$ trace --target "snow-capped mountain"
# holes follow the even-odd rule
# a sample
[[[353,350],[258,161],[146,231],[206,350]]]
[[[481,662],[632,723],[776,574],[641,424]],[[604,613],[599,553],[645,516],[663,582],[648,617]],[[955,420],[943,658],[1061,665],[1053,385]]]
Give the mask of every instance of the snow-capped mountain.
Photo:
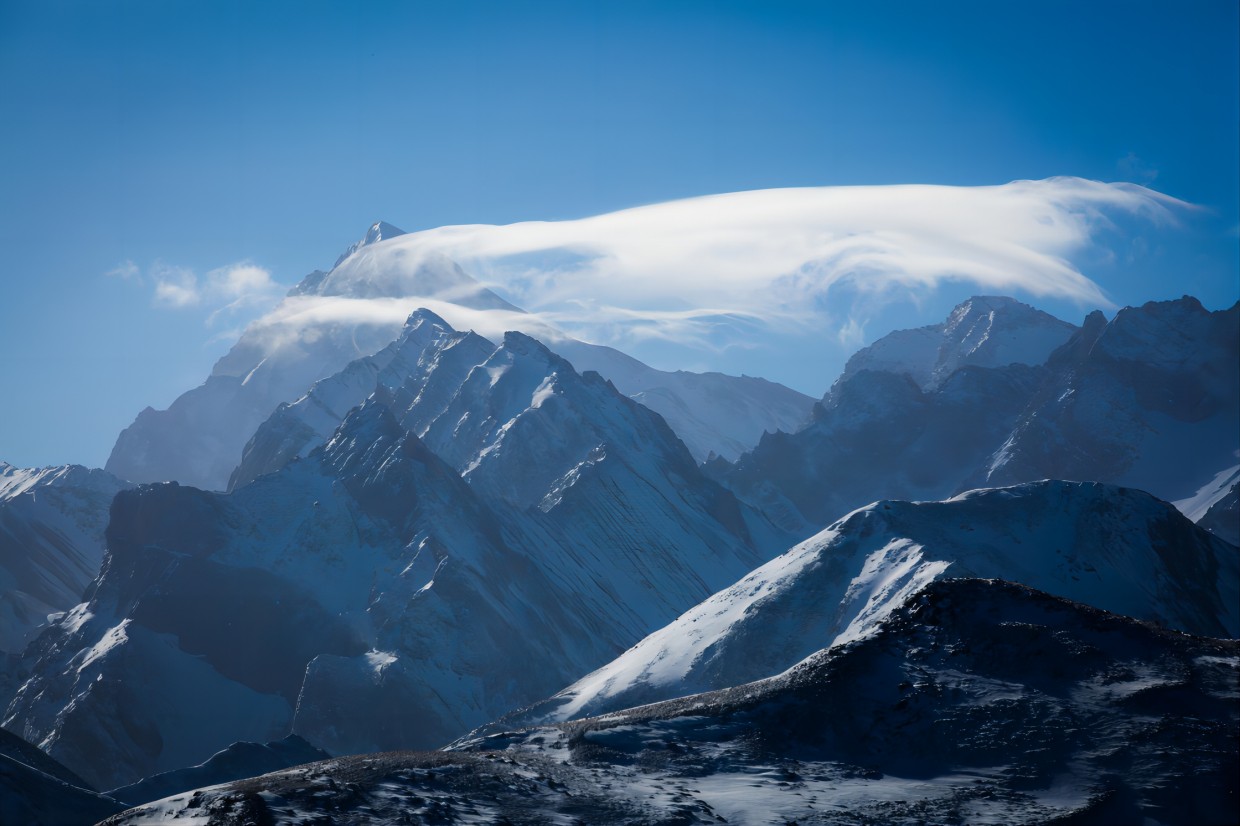
[[[438,745],[513,708],[546,696],[787,546],[788,539],[704,475],[660,417],[620,394],[597,374],[578,375],[567,362],[527,336],[513,333],[461,376],[446,355],[470,339],[420,315],[407,333],[434,338],[434,362],[398,371],[418,378],[419,386],[385,385],[345,419],[326,444],[225,496],[171,484],[145,486],[117,497],[108,531],[108,559],[86,602],[45,632],[30,652],[34,673],[9,708],[6,724],[106,788],[199,762],[232,741],[267,741],[294,731],[335,753]],[[425,440],[401,425],[443,405],[425,428]],[[460,382],[450,395],[435,381],[441,367]]]
[[[306,395],[292,403],[280,406],[257,430],[246,446],[228,487],[232,489],[280,467],[324,442],[350,409],[364,401],[379,386],[392,398],[393,407],[399,410],[403,426],[423,437],[450,404],[467,406],[470,402],[452,398],[463,386],[470,370],[484,362],[495,352],[495,344],[471,332],[458,334],[445,320],[422,307],[411,315],[397,340],[373,355],[354,361],[338,373],[315,383]],[[757,439],[769,425],[792,426],[801,423],[808,410],[801,395],[765,380],[716,374],[668,373],[653,369],[610,348],[559,339],[555,357],[566,354],[579,373],[599,367],[621,380],[616,389],[656,411],[670,410],[681,428],[668,421],[679,437],[687,433],[699,443],[695,458],[703,458],[721,448],[734,455]],[[451,440],[441,436],[436,451],[449,458],[464,449],[448,442],[457,438],[454,424]],[[506,373],[510,368],[492,365],[486,375]],[[463,472],[466,464],[454,462]]]
[[[467,309],[519,312],[442,256],[376,255],[393,233],[376,224],[329,273],[314,272],[297,285],[272,313],[248,327],[230,351],[217,362],[206,382],[179,397],[165,412],[146,408],[118,438],[106,466],[107,471],[135,482],[174,480],[206,489],[224,489],[248,439],[280,403],[297,399],[316,381],[334,374],[353,360],[379,351],[397,336],[408,313],[419,299],[449,302]],[[386,313],[377,313],[368,299],[400,297]]]
[[[1235,792],[1240,763],[1236,750],[1238,643],[1181,635],[999,580],[936,580],[907,595],[864,639],[812,655],[790,670],[762,681],[580,721],[497,734],[443,752],[367,755],[329,760],[168,798],[113,817],[107,826],[210,817],[212,823],[307,822],[324,815],[349,824],[387,824],[404,818],[437,823],[789,823],[1138,823],[1190,824],[1235,822],[1240,813]]]
[[[1193,524],[1168,504],[1139,491],[1091,483],[1039,482],[1008,488],[973,491],[943,502],[881,501],[853,513],[721,591],[631,648],[617,659],[509,722],[569,719],[747,682],[784,670],[816,650],[866,637],[912,592],[942,577],[1002,577],[1063,597],[1193,634],[1233,637],[1240,635],[1240,558],[1235,549]]]
[[[310,457],[225,497],[171,484],[144,487],[118,496],[109,530],[108,559],[89,600],[43,634],[34,647],[34,676],[16,696],[5,723],[104,788],[198,763],[232,742],[277,740],[294,728],[337,751],[371,750],[451,739],[476,716],[486,717],[526,698],[518,692],[575,670],[569,655],[543,643],[579,626],[564,614],[574,597],[554,589],[524,557],[509,547],[495,518],[453,471],[375,403],[355,411],[330,442]],[[579,645],[598,657],[611,646],[584,627]]]
[[[1190,298],[1121,310],[1111,322],[1093,312],[1079,330],[1009,299],[984,298],[961,303],[943,325],[893,333],[856,354],[816,410],[814,420],[800,432],[771,434],[733,465],[712,462],[711,473],[790,530],[814,531],[851,509],[881,498],[940,499],[971,488],[1052,478],[1099,481],[1141,488],[1171,502],[1186,502],[1217,488],[1216,478],[1234,472],[1240,460],[1240,345],[1237,340],[1239,305],[1211,314]]]
[[[976,296],[958,305],[943,323],[914,329],[894,331],[850,357],[838,382],[842,382],[863,371],[877,371],[908,375],[921,390],[929,391],[939,386],[956,371],[965,366],[998,367],[1014,364],[1033,366],[1044,364],[1053,352],[1067,342],[1076,330],[1074,326],[1009,297],[995,296]]]
[[[273,311],[249,326],[231,350],[217,362],[206,382],[177,398],[165,412],[147,408],[120,435],[105,468],[114,475],[137,482],[174,480],[206,489],[225,490],[249,439],[280,404],[297,401],[318,381],[335,375],[355,360],[375,354],[398,337],[410,311],[431,305],[464,329],[487,317],[497,330],[521,329],[571,351],[587,369],[614,370],[622,390],[665,414],[701,461],[713,453],[731,458],[755,444],[764,431],[797,426],[809,415],[811,399],[779,385],[745,377],[658,371],[609,348],[577,342],[499,297],[444,256],[399,243],[403,232],[380,221],[344,253],[330,272],[316,271],[305,277]]]
[[[805,537],[852,509],[882,498],[937,500],[974,486],[980,470],[1009,435],[1037,388],[1046,381],[1046,368],[1015,364],[992,368],[966,367],[957,371],[932,390],[922,390],[908,374],[865,370],[838,381],[819,406],[812,424],[797,432],[764,435],[758,446],[733,466],[716,462],[708,470],[740,496],[759,507],[788,530]]]
[[[351,409],[361,404],[381,386],[397,408],[407,411],[418,410],[416,421],[406,412],[402,417],[405,428],[422,435],[426,425],[446,407],[470,369],[484,361],[496,348],[492,343],[472,333],[456,334],[446,322],[428,310],[418,309],[409,318],[397,339],[371,356],[355,360],[339,372],[315,383],[305,395],[290,404],[282,404],[256,431],[243,450],[241,461],[230,478],[229,490],[253,481],[256,477],[273,472],[327,441]]]
[[[52,614],[66,611],[78,604],[87,585],[98,574],[104,551],[104,532],[113,496],[128,485],[104,471],[73,465],[23,470],[0,461],[0,654],[17,655]]]
[[[406,234],[404,231],[384,221],[379,221],[372,225],[367,231],[363,238],[348,247],[337,259],[332,269],[338,267],[354,253],[363,247]]]
[[[618,598],[610,611],[628,634],[642,635],[659,618],[687,603],[706,586],[712,591],[727,584],[723,571],[742,573],[785,546],[789,539],[704,477],[663,420],[621,395],[597,374],[578,374],[567,361],[527,335],[508,333],[499,347],[471,333],[457,333],[430,311],[420,310],[411,315],[403,335],[373,358],[359,360],[265,422],[247,448],[246,457],[274,457],[286,461],[313,448],[328,430],[330,419],[374,384],[401,424],[452,465],[488,502],[526,511],[525,530],[539,534],[532,542],[539,547],[565,546],[579,560],[584,582],[573,581],[569,587],[591,593],[599,580]],[[679,562],[684,548],[716,548],[719,562],[700,572]],[[240,466],[236,479],[258,475],[258,461]],[[649,582],[661,584],[650,594]]]
[[[1093,322],[1081,331],[1078,358],[1066,358],[987,466],[986,484],[1004,484],[1036,478],[1096,479],[1144,489],[1172,502],[1191,499],[1220,475],[1234,474],[1240,467],[1240,303],[1225,311],[1209,312],[1194,298],[1121,309],[1105,327]]]

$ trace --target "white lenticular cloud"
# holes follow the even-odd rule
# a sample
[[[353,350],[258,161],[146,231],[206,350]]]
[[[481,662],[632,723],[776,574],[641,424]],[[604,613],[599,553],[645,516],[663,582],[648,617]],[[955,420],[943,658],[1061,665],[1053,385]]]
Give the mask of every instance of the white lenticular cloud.
[[[366,342],[397,331],[411,310],[426,306],[458,329],[472,329],[494,341],[513,328],[552,342],[566,334],[594,342],[666,351],[669,346],[698,351],[719,370],[727,365],[715,357],[738,348],[761,348],[774,337],[791,336],[852,350],[864,343],[868,326],[892,301],[921,301],[942,285],[1070,301],[1093,307],[1112,307],[1103,290],[1074,264],[1106,252],[1125,221],[1170,224],[1190,205],[1138,185],[1056,178],[986,187],[908,186],[827,187],[752,191],[685,199],[569,221],[443,227],[382,240],[362,247],[324,280],[318,293],[290,295],[246,329],[246,347],[265,355],[308,348],[327,331],[355,325]],[[263,297],[274,302],[277,288],[263,268],[244,262],[209,272],[201,281],[166,274],[156,278],[157,297],[172,307],[199,301],[230,302],[209,319]],[[477,289],[453,275],[456,265],[518,305],[469,310],[459,302]]]
[[[1081,304],[1111,306],[1101,289],[1072,263],[1123,215],[1166,224],[1187,204],[1138,185],[1057,178],[986,187],[907,185],[760,190],[687,199],[569,221],[444,227],[404,236],[386,242],[407,252],[440,252],[550,322],[570,323],[580,331],[596,327],[618,333],[604,338],[662,336],[692,341],[723,320],[755,319],[765,323],[809,324],[830,308],[832,287],[847,286],[849,294],[876,297],[930,290],[945,282],[969,283],[982,290],[1075,300]],[[855,342],[864,321],[854,318],[840,338]]]
[[[141,282],[141,272],[139,267],[131,260],[127,259],[105,274],[110,277],[118,278],[125,281],[135,280]]]

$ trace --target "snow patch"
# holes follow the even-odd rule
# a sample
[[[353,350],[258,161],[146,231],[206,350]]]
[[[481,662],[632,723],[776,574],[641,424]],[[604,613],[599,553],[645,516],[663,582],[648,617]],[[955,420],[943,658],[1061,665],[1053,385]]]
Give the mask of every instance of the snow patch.
[[[381,675],[386,668],[396,662],[398,658],[394,653],[372,649],[365,654],[365,658],[372,669],[377,676]]]
[[[1214,504],[1224,497],[1240,477],[1240,464],[1221,470],[1208,482],[1200,488],[1191,496],[1171,503],[1192,522],[1198,522]]]
[[[106,632],[98,642],[85,652],[85,656],[76,671],[80,674],[86,668],[97,660],[107,655],[110,651],[127,642],[128,638],[127,628],[130,623],[130,619],[126,618]]]

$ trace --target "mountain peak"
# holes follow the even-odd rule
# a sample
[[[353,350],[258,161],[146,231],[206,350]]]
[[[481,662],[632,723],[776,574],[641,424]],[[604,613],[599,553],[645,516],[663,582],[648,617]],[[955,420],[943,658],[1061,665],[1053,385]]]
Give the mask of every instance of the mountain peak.
[[[412,312],[408,317],[405,323],[405,329],[415,328],[419,328],[424,325],[440,326],[450,333],[454,329],[442,317],[430,310],[424,307],[419,307]]]
[[[369,245],[406,234],[405,231],[398,228],[393,225],[383,221],[378,221],[370,226],[361,240],[354,245],[354,249]]]
[[[402,230],[384,221],[378,221],[370,226],[362,238],[346,249],[338,258],[333,266],[333,270],[361,248],[386,240],[407,234]]]
[[[923,390],[934,390],[959,368],[968,365],[995,367],[1014,363],[1040,365],[1075,332],[1076,327],[1008,296],[973,296],[957,305],[943,323],[914,329],[895,331],[854,354],[849,360],[841,379],[865,370],[908,374]]]
[[[518,331],[507,331],[504,335],[503,343],[504,349],[515,354],[532,356],[550,364],[557,364],[564,360],[552,352],[540,341]]]
[[[991,313],[1038,314],[1044,314],[1035,308],[1008,296],[980,295],[971,297],[960,303],[951,311],[946,322],[949,328],[955,323],[967,317]]]

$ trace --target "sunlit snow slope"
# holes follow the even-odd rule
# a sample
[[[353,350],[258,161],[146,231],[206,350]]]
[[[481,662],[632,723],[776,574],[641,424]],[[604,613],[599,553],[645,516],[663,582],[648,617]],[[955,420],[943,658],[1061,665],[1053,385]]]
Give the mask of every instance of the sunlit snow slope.
[[[1234,548],[1191,523],[1169,505],[1139,491],[1088,483],[1040,482],[1015,487],[970,492],[944,502],[881,501],[853,513],[700,604],[608,664],[512,721],[566,719],[751,681],[782,670],[816,650],[866,636],[908,594],[941,577],[1000,577],[1091,605],[1191,633],[1223,637],[1240,635],[1240,557]]]

